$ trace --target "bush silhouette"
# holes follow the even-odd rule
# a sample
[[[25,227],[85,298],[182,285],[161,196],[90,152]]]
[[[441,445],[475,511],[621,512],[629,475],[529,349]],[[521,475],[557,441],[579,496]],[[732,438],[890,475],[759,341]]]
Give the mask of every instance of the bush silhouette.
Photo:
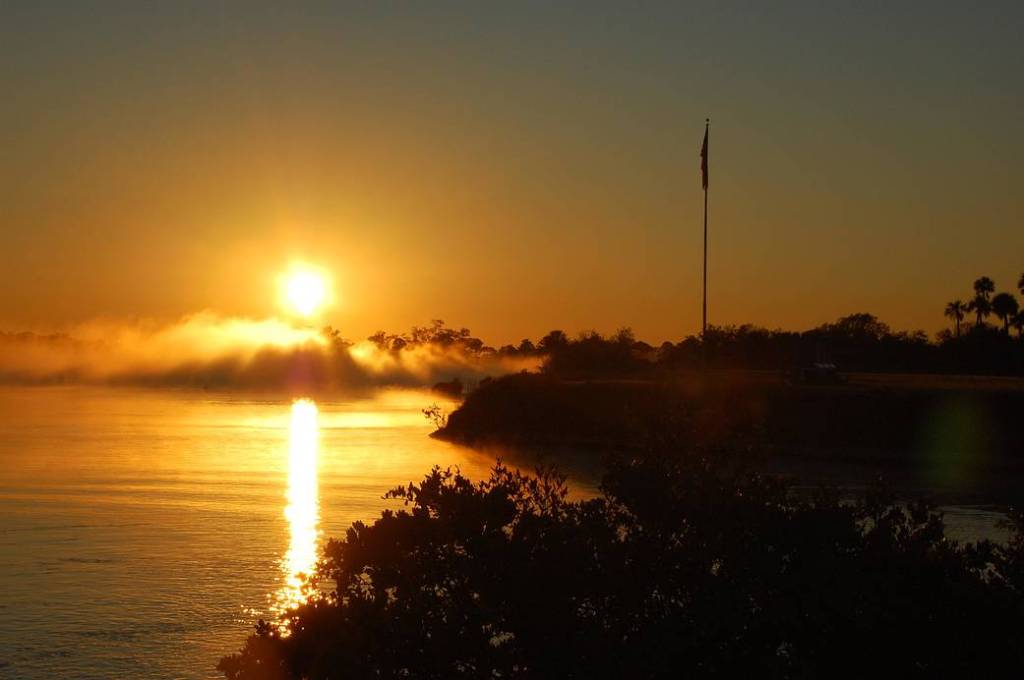
[[[457,473],[435,469],[419,484],[395,488],[389,495],[407,502],[403,511],[386,511],[371,526],[356,522],[342,540],[328,542],[320,576],[336,586],[289,615],[290,636],[262,622],[240,653],[224,658],[218,668],[231,680],[302,678],[576,678],[745,677],[1004,677],[1022,661],[1024,550],[1019,531],[1008,546],[960,545],[943,539],[941,517],[922,506],[900,507],[881,495],[845,503],[826,491],[812,498],[795,497],[782,483],[749,473],[738,460],[719,451],[709,455],[645,456],[611,465],[598,498],[569,501],[563,479],[548,470],[528,477],[498,465],[488,480],[476,484]]]

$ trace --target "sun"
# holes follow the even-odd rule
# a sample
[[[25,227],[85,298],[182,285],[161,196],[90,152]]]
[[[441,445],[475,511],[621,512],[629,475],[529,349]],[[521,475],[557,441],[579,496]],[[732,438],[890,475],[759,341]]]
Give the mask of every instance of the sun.
[[[282,298],[289,310],[303,317],[311,317],[327,303],[329,295],[329,283],[325,274],[308,267],[296,267],[283,277]]]

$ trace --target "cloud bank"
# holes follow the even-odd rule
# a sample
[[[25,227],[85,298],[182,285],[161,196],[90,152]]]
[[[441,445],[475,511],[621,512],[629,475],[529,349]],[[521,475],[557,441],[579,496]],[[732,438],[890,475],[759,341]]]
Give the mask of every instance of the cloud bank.
[[[98,321],[81,324],[64,334],[0,333],[0,382],[20,384],[89,384],[190,387],[209,389],[233,389],[318,392],[363,390],[379,386],[419,387],[457,378],[465,382],[536,367],[538,359],[509,357],[459,344],[443,344],[427,341],[395,347],[369,341],[350,343],[330,329],[299,328],[279,319],[226,318],[207,312],[189,316],[173,323]]]

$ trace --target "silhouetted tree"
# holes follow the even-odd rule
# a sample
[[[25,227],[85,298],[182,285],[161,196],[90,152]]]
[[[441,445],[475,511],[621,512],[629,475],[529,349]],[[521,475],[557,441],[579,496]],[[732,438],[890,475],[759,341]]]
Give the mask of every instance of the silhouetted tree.
[[[632,346],[636,341],[636,339],[632,329],[628,327],[620,328],[610,340],[616,343],[628,346]]]
[[[1018,288],[1020,291],[1021,295],[1024,295],[1024,273],[1022,273],[1018,281]]]
[[[955,326],[955,337],[960,337],[960,326],[968,310],[967,305],[958,299],[947,304],[945,310],[945,316],[954,320]]]
[[[429,326],[413,326],[407,334],[390,335],[380,330],[367,339],[382,350],[393,352],[429,346],[445,351],[457,351],[469,356],[493,355],[497,353],[493,347],[488,346],[480,339],[473,336],[468,328],[455,329],[446,326],[444,320],[434,319]]]
[[[651,347],[645,343],[639,346],[630,328],[624,328],[607,338],[595,331],[582,332],[576,339],[562,341],[557,338],[551,340],[553,333],[541,340],[539,347],[546,353],[543,370],[552,375],[575,378],[619,376],[639,372],[652,367],[649,357]]]
[[[992,312],[991,301],[991,296],[995,289],[994,283],[992,279],[986,276],[982,276],[974,281],[973,288],[975,293],[975,297],[970,304],[971,310],[976,314],[976,327],[980,328],[984,324],[984,319]]]
[[[541,353],[549,353],[565,347],[569,342],[568,338],[564,332],[560,330],[552,330],[539,341],[537,348]]]
[[[1024,310],[1019,311],[1014,315],[1011,323],[1017,330],[1019,339],[1024,339]]]
[[[821,326],[819,330],[828,335],[850,339],[865,339],[877,341],[890,334],[890,329],[888,325],[882,322],[874,315],[867,313],[856,313],[841,318],[835,322]]]
[[[384,331],[378,331],[366,339],[375,345],[381,350],[394,352],[398,352],[405,348],[409,342],[407,336],[388,334]]]
[[[1011,318],[1018,312],[1019,306],[1015,297],[1009,293],[1003,292],[994,296],[991,303],[992,312],[1003,322],[1004,328],[1004,332],[1008,335]]]
[[[526,355],[530,355],[535,354],[537,350],[533,343],[530,339],[526,338],[521,341],[517,349],[520,354]]]
[[[421,410],[425,417],[435,428],[440,429],[446,426],[448,415],[439,405],[435,403],[428,407]]]
[[[923,506],[902,507],[877,494],[851,504],[826,491],[808,500],[789,493],[783,483],[748,473],[737,459],[720,451],[707,456],[643,456],[612,465],[598,498],[569,502],[563,478],[549,472],[529,477],[499,466],[480,484],[436,467],[421,483],[393,489],[387,496],[406,502],[405,510],[385,511],[371,527],[357,521],[342,540],[329,541],[319,573],[335,587],[287,614],[288,636],[262,622],[239,654],[223,658],[218,667],[231,680],[366,678],[651,678],[687,677],[858,678],[882,674],[893,677],[1001,677],[1024,661],[1022,602],[1024,544],[1018,531],[1004,549],[990,544],[962,545],[944,539],[942,519]]]
[[[988,298],[978,293],[975,298],[968,304],[968,308],[976,317],[976,328],[980,329],[984,324],[984,319],[990,315],[992,311],[991,302]]]
[[[983,276],[975,280],[973,287],[976,296],[980,296],[987,300],[989,300],[995,289],[994,283],[992,279],[986,276]]]

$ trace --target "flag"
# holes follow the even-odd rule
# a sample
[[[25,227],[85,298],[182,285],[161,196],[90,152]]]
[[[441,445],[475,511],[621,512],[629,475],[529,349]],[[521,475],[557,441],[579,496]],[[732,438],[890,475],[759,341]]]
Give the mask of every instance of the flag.
[[[701,159],[702,188],[707,191],[708,185],[708,126],[706,122],[705,133],[700,153]]]

